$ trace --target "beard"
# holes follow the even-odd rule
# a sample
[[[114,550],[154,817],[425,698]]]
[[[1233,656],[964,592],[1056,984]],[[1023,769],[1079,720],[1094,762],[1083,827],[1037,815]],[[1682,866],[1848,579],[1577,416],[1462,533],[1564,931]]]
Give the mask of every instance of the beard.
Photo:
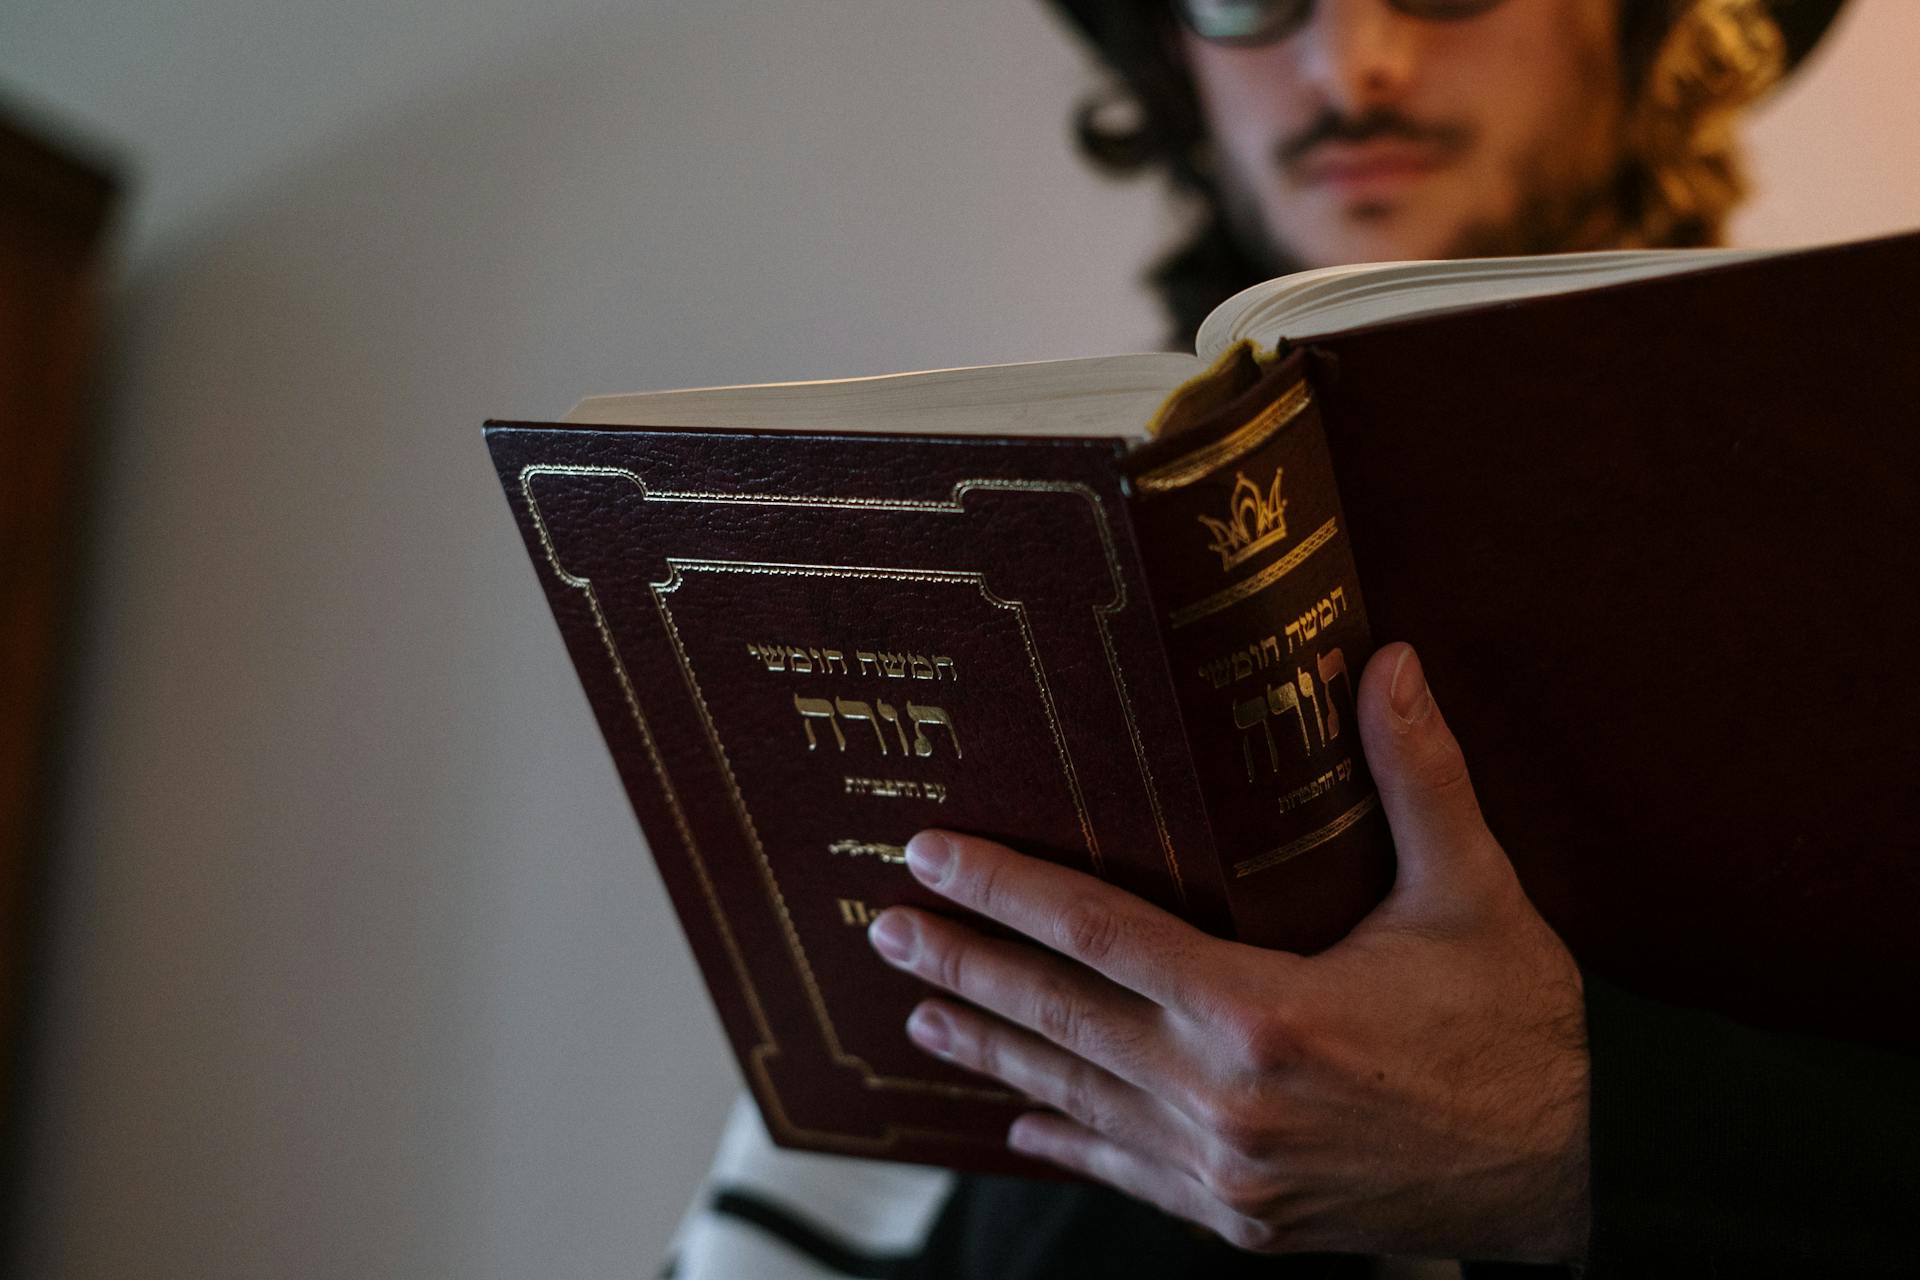
[[[1445,257],[1494,257],[1576,252],[1637,247],[1628,233],[1617,164],[1603,175],[1576,178],[1541,165],[1524,166],[1516,176],[1517,197],[1511,214],[1505,219],[1472,221],[1459,230],[1446,248]]]

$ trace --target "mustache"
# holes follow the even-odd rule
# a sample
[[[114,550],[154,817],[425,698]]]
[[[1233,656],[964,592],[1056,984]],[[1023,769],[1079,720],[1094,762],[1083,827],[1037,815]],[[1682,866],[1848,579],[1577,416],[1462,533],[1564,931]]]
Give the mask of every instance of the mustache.
[[[1471,141],[1472,131],[1464,125],[1436,122],[1420,122],[1390,108],[1375,108],[1359,116],[1347,116],[1329,107],[1304,128],[1280,141],[1275,147],[1275,158],[1283,168],[1294,171],[1311,151],[1325,143],[1361,144],[1380,139],[1395,139],[1434,146],[1450,153],[1463,149]]]

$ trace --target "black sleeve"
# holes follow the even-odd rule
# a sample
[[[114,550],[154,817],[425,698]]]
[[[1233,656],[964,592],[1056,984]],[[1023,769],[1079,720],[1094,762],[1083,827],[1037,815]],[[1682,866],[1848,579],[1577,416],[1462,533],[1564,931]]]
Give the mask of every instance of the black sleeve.
[[[1591,1072],[1592,1228],[1588,1274],[1599,1280],[1614,1276],[1913,1275],[1920,1261],[1920,1057],[1816,1039],[1758,1031],[1718,1017],[1648,1002],[1590,977],[1586,983]]]

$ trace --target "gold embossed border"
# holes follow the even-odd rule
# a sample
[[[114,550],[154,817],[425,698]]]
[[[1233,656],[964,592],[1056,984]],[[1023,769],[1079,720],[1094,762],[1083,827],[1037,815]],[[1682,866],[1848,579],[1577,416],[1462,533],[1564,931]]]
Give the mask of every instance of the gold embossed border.
[[[693,560],[668,557],[669,578],[652,585],[656,606],[672,643],[681,674],[699,712],[715,762],[722,772],[740,829],[754,853],[759,872],[818,1024],[834,1062],[859,1071],[868,1087],[1009,1100],[1014,1096],[1002,1090],[967,1088],[880,1074],[869,1063],[846,1050],[828,1007],[747,803],[666,599],[684,584],[687,574],[705,572],[758,575],[881,579],[892,582],[945,583],[974,586],[990,605],[1012,611],[1040,691],[1043,710],[1072,793],[1084,838],[1094,840],[1091,823],[1023,602],[1001,599],[985,586],[984,575],[976,572],[778,562]]]
[[[1321,827],[1284,845],[1234,864],[1232,870],[1236,878],[1247,876],[1280,864],[1321,845],[1343,833],[1378,808],[1378,794],[1370,794]]]
[[[1142,474],[1134,480],[1135,487],[1142,493],[1155,494],[1170,491],[1198,481],[1256,449],[1299,415],[1311,402],[1310,386],[1304,380],[1295,384],[1246,423],[1220,439]]]
[[[842,1134],[800,1129],[786,1116],[764,1062],[781,1051],[759,996],[636,695],[592,583],[563,567],[532,487],[539,475],[598,476],[626,480],[651,501],[802,506],[860,510],[918,511],[961,514],[965,495],[974,489],[1069,493],[1087,501],[1098,531],[1114,592],[1095,612],[1105,658],[1140,772],[1166,867],[1183,902],[1186,890],[1108,620],[1126,606],[1126,587],[1108,517],[1098,493],[1078,482],[1007,479],[968,479],[955,483],[945,500],[652,490],[638,474],[627,468],[570,464],[530,464],[519,471],[521,496],[536,527],[547,563],[561,582],[583,593],[653,772],[656,776],[749,1010],[759,1042],[750,1053],[750,1065],[774,1114],[768,1118],[789,1137],[853,1152],[885,1151],[907,1136],[950,1141],[962,1135],[889,1125],[885,1138],[869,1141]],[[670,578],[650,585],[732,795],[821,1027],[836,1060],[860,1070],[871,1087],[916,1089],[963,1096],[1012,1097],[1002,1092],[879,1076],[862,1059],[844,1052],[745,806],[662,596],[692,567],[750,571],[773,566],[751,562],[679,561],[669,558]],[[1000,600],[984,585],[984,575],[967,571],[914,570],[851,566],[778,566],[972,579],[990,602],[1016,609],[1096,871],[1101,865],[1099,850],[1022,602]]]
[[[1172,611],[1169,618],[1172,629],[1180,629],[1251,597],[1272,586],[1299,567],[1316,552],[1332,541],[1337,531],[1336,519],[1329,518],[1285,555],[1245,578],[1196,602]]]

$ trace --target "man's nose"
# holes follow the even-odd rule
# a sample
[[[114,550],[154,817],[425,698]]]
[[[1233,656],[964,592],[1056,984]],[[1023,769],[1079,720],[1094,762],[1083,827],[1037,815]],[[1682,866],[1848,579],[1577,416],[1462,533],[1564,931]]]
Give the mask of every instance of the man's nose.
[[[1400,13],[1384,0],[1321,0],[1306,27],[1295,34],[1302,77],[1317,90],[1329,106],[1350,117],[1399,100],[1412,85],[1418,65],[1422,20]]]

